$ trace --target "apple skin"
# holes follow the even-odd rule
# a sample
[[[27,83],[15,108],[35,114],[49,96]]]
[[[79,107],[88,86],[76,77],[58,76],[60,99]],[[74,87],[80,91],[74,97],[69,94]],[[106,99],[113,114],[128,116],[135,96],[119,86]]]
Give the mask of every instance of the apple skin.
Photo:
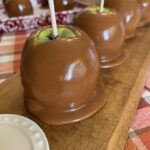
[[[33,10],[30,0],[9,0],[8,2],[4,1],[6,2],[4,3],[6,11],[9,17],[16,17],[29,15],[33,14]]]
[[[150,22],[150,0],[138,0],[139,5],[140,7],[141,13],[141,17],[139,25],[139,27],[143,26]]]
[[[105,2],[105,6],[111,8],[112,8],[118,11],[122,16],[123,22],[124,22],[125,30],[125,38],[128,39],[133,38],[135,35],[137,26],[138,26],[140,20],[141,14],[139,6],[137,0],[106,0]]]
[[[122,23],[120,15],[114,10],[111,10],[112,13],[106,13],[94,12],[87,10],[85,10],[79,15],[75,18],[73,24],[78,27],[85,31],[91,38],[94,41],[97,51],[98,52],[101,64],[103,67],[103,62],[109,62],[117,58],[120,54],[122,46],[124,42],[124,38],[125,34],[123,23]]]
[[[69,26],[66,27],[70,29],[75,33],[76,37],[74,38],[60,38],[43,42],[45,43],[36,44],[39,33],[49,27],[43,28],[37,31],[32,33],[27,40],[23,50],[21,61],[21,79],[24,89],[25,103],[28,110],[37,117],[44,122],[48,124],[63,124],[71,122],[72,117],[75,117],[75,115],[68,115],[75,112],[75,110],[79,110],[85,106],[86,106],[88,102],[91,102],[91,98],[95,92],[99,78],[101,75],[99,69],[99,62],[97,53],[94,44],[91,40],[86,33],[75,27]],[[100,87],[98,93],[103,93],[100,95],[104,95],[103,84],[100,80]],[[63,119],[65,118],[69,121],[64,122]],[[77,118],[73,121],[78,121],[81,119]],[[66,115],[61,116],[62,111]],[[98,100],[101,103],[100,97]],[[77,115],[82,115],[82,112]],[[97,104],[96,107],[100,107]],[[62,120],[60,122],[57,120]]]

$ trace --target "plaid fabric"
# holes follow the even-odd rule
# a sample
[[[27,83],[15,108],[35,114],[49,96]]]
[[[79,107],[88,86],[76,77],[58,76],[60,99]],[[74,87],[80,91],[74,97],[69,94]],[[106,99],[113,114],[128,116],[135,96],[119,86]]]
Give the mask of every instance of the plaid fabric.
[[[20,62],[20,58],[22,49],[26,39],[30,31],[20,31],[22,32],[12,33],[8,33],[0,36],[0,83],[4,81],[6,79],[11,76],[18,71]]]
[[[150,150],[150,74],[144,90],[137,112],[135,116],[134,121],[129,132],[128,140],[127,141],[125,146],[125,150]],[[2,82],[11,76],[19,70],[20,60],[20,58],[23,46],[27,37],[31,31],[23,31],[15,33],[10,33],[2,35],[0,39],[0,82]]]
[[[150,74],[149,72],[149,76],[144,90],[142,95],[141,100],[138,107],[134,120],[129,132],[128,139],[126,143],[125,148],[124,150],[150,150]]]

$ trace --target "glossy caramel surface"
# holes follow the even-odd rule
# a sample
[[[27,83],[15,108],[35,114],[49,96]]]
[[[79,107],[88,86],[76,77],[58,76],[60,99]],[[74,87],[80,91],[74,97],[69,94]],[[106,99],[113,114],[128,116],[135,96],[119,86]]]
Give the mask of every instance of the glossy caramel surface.
[[[55,8],[56,11],[68,10],[71,9],[77,5],[77,1],[76,3],[75,0],[54,0]],[[41,0],[42,6],[44,7],[48,6],[48,0]]]
[[[125,29],[126,35],[126,39],[131,38],[135,36],[136,29],[139,23],[141,14],[140,11],[140,10],[137,0],[106,0],[105,2],[105,6],[108,7],[116,9],[122,16],[123,18]]]
[[[143,26],[148,23],[150,22],[150,0],[138,0],[138,2],[140,6],[141,13],[141,17],[140,21],[139,26]]]
[[[93,12],[89,10],[86,10],[84,11],[74,19],[74,25],[75,25],[84,30],[91,38],[94,42],[98,53],[99,55],[100,61],[102,64],[106,62],[110,62],[116,59],[120,56],[121,52],[121,49],[124,42],[124,37],[125,35],[124,28],[123,24],[121,20],[121,16],[114,10],[111,10],[110,13],[107,13]]]
[[[55,0],[54,2],[56,11],[67,10],[71,9],[77,5],[78,4],[74,1],[76,0]]]
[[[9,17],[17,17],[21,16],[30,15],[33,13],[33,9],[31,4],[30,1],[31,0],[8,0],[8,2],[3,3],[5,4],[5,8],[7,13]]]
[[[25,98],[25,102],[28,109],[31,112],[41,120],[49,124],[63,124],[71,122],[75,122],[81,120],[90,114],[89,113],[97,111],[99,108],[103,106],[105,99],[105,94],[103,89],[102,82],[99,78],[100,73],[99,70],[99,65],[98,56],[96,52],[95,47],[93,43],[90,39],[84,32],[77,28],[69,26],[68,28],[72,30],[76,34],[76,38],[59,38],[45,42],[41,44],[36,44],[36,40],[41,31],[47,28],[43,28],[31,34],[26,43],[23,51],[21,65],[21,76],[24,89]],[[92,103],[92,99],[95,99],[96,103],[90,105],[93,107],[85,109],[88,103]]]

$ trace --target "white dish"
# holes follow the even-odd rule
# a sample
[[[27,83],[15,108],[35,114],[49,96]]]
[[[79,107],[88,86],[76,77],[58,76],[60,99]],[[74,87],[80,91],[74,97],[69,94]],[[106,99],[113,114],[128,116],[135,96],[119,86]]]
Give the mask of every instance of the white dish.
[[[36,123],[29,119],[25,117],[17,115],[5,114],[1,114],[0,117],[0,150],[49,150],[49,145],[46,137],[43,131],[42,130]]]

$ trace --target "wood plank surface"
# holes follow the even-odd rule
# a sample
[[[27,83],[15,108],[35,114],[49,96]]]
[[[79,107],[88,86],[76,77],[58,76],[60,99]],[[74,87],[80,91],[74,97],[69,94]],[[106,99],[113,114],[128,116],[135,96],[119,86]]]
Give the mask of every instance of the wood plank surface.
[[[46,134],[50,144],[51,150],[122,150],[124,146],[127,136],[129,128],[139,102],[140,98],[146,79],[149,70],[150,62],[150,26],[148,26],[137,30],[137,35],[134,39],[126,41],[124,45],[124,51],[128,54],[128,58],[127,62],[120,66],[112,69],[102,70],[106,91],[109,97],[107,102],[104,108],[90,118],[84,121],[77,123],[68,125],[58,126],[52,126],[44,125],[34,118],[25,110],[23,102],[23,91],[18,73],[12,78],[0,85],[0,113],[11,113],[26,116],[34,120],[39,124]]]

